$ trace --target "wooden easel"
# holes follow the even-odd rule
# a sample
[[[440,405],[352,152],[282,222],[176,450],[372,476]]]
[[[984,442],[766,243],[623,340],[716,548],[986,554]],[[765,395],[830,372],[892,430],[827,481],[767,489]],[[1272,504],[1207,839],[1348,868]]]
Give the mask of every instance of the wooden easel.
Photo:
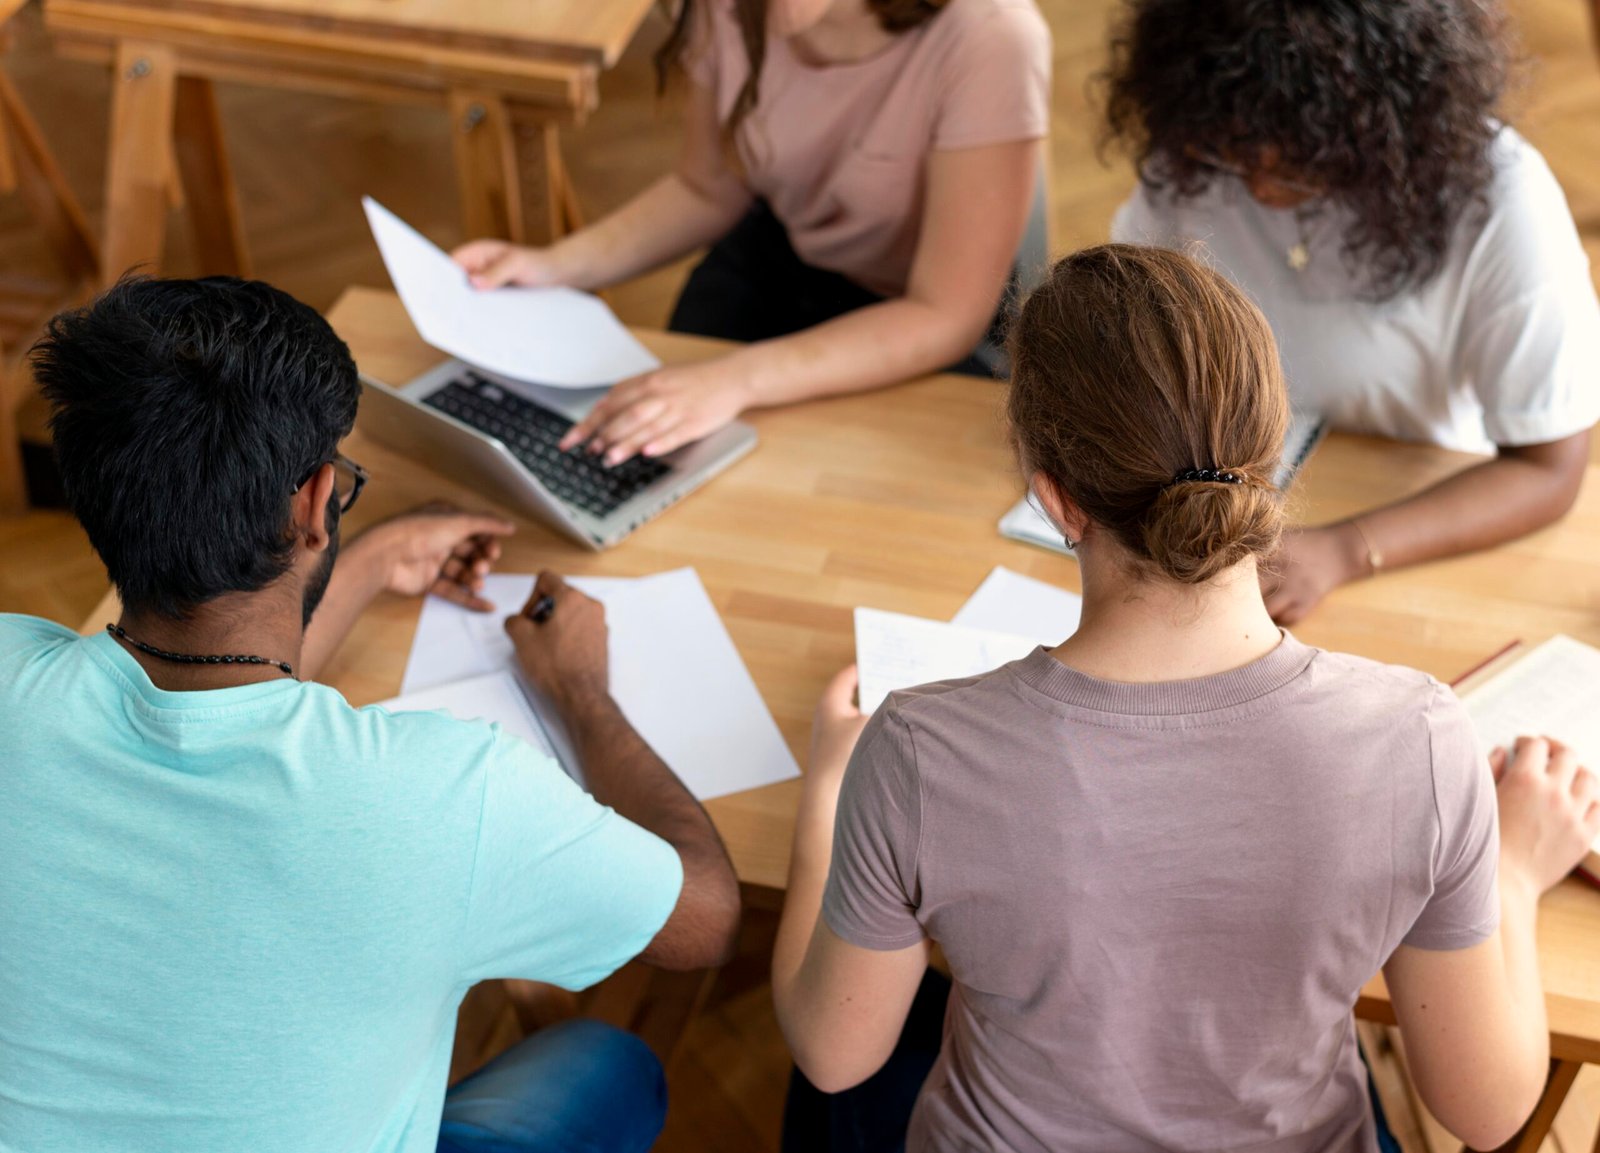
[[[50,152],[38,126],[7,76],[0,72],[0,193],[20,195],[49,243],[63,271],[65,280],[56,282],[11,276],[0,277],[0,514],[19,513],[28,507],[16,418],[17,410],[32,393],[32,379],[21,359],[42,322],[59,309],[84,299],[98,281],[100,266],[96,244],[84,214]],[[12,20],[26,0],[0,0],[0,51],[9,50],[13,35]]]

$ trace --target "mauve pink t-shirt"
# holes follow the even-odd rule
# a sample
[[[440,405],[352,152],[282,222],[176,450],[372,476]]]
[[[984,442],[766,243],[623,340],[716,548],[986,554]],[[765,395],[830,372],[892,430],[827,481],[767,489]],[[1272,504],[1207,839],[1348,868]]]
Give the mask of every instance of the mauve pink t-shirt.
[[[1454,950],[1483,942],[1498,925],[1495,785],[1461,703],[1426,674],[1308,647],[1287,634],[1274,652],[1239,670],[1191,681],[1120,685],[1072,671],[1042,649],[989,675],[894,693],[868,724],[845,777],[823,916],[840,938],[869,949],[899,949],[929,938],[941,944],[955,978],[940,1057],[917,1100],[908,1150],[1117,1151],[1250,1150],[1254,1153],[1371,1153],[1377,1145],[1351,1014],[1359,990],[1399,945]]]
[[[768,37],[756,106],[737,130],[736,142],[750,191],[766,200],[786,229],[797,254],[808,264],[841,273],[882,295],[903,295],[915,253],[922,214],[926,161],[931,152],[1040,139],[1048,134],[1051,67],[1051,33],[1032,0],[951,0],[943,10],[864,61],[816,66],[799,58],[785,38]],[[720,118],[725,122],[750,71],[732,0],[706,0],[685,62],[692,80],[714,91]]]

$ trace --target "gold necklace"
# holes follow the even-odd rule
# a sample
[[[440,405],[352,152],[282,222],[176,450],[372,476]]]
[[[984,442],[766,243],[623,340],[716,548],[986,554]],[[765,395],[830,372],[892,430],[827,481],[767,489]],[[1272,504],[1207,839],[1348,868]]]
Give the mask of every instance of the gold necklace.
[[[1311,262],[1311,254],[1306,234],[1305,221],[1300,212],[1296,210],[1295,217],[1298,240],[1286,250],[1286,265],[1294,272],[1299,273],[1305,270]]]

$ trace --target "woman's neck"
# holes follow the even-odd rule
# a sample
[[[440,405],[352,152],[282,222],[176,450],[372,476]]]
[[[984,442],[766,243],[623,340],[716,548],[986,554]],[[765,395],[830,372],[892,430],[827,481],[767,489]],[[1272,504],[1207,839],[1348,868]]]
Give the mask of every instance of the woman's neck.
[[[1084,594],[1083,614],[1078,631],[1053,651],[1055,657],[1073,669],[1099,679],[1129,683],[1175,681],[1213,675],[1248,665],[1274,650],[1282,635],[1264,607],[1255,560],[1249,558],[1212,582],[1197,587],[1153,577],[1140,580],[1091,548],[1080,552]]]
[[[810,27],[790,38],[791,47],[807,62],[821,65],[849,63],[865,59],[881,51],[894,41],[896,35],[885,30],[865,0],[835,0],[821,19]]]

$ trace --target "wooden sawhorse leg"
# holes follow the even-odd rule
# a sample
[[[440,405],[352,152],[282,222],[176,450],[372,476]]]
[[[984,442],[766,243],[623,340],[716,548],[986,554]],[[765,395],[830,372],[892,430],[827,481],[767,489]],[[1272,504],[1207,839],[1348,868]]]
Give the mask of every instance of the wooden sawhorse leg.
[[[98,274],[99,257],[93,233],[83,212],[44,141],[44,136],[8,78],[0,73],[0,149],[8,161],[0,189],[17,191],[47,238],[58,260],[73,282],[92,280]]]
[[[177,173],[184,192],[202,274],[250,277],[251,271],[238,205],[238,196],[224,139],[213,84],[207,79],[183,75],[178,79],[175,103],[174,137]]]
[[[203,274],[250,275],[234,184],[210,81],[196,77],[179,77],[174,51],[168,46],[127,40],[120,44],[115,58],[110,147],[106,191],[106,233],[101,281],[108,285],[135,267],[158,273],[164,251],[168,211],[176,202],[188,205]],[[185,195],[179,196],[176,184],[181,179]]]
[[[449,97],[455,156],[461,186],[464,230],[468,238],[497,237],[523,244],[546,245],[582,225],[576,197],[561,155],[558,121],[512,105],[491,91],[456,90]]]
[[[106,219],[102,280],[108,286],[133,268],[158,271],[163,254],[174,165],[172,146],[175,102],[178,76],[173,50],[165,46],[128,41],[119,44],[113,67],[113,90],[106,186]]]
[[[43,134],[8,77],[0,73],[0,191],[18,193],[44,235],[67,276],[68,283],[60,303],[70,303],[97,280],[100,254],[86,217],[44,141]],[[16,420],[17,411],[31,390],[31,376],[17,349],[0,350],[0,514],[19,514],[27,509],[27,493]]]

